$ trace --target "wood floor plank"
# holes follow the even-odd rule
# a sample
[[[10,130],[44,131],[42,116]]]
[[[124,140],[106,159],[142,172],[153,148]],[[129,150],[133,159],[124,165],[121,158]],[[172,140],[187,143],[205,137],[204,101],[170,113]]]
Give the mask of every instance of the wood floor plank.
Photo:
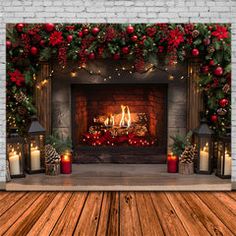
[[[98,236],[102,236],[107,235],[109,219],[110,212],[111,200],[111,192],[104,192],[102,203],[100,215],[99,220],[98,226],[97,233]]]
[[[4,197],[0,202],[0,216],[6,212],[11,206],[15,204],[18,200],[22,198],[25,194],[24,192],[12,192],[11,194]]]
[[[83,208],[88,192],[78,192],[74,193],[73,194],[66,207],[60,217],[58,221],[55,225],[50,235],[55,236],[59,236],[57,235],[64,236],[72,236],[78,220]]]
[[[179,218],[180,219],[189,235],[210,235],[210,234],[199,219],[196,214],[185,200],[182,195],[184,193],[171,192],[170,193],[166,193],[166,195],[176,212]]]
[[[38,236],[42,236],[49,235],[53,228],[63,211],[66,206],[72,195],[72,193],[68,192],[63,193],[63,192],[57,194],[53,200],[48,206],[46,210],[44,212],[38,219],[30,230],[27,235],[29,236],[33,236],[37,235]]]
[[[201,193],[196,193],[201,199],[212,211],[232,232],[236,232],[236,226],[235,221],[236,223],[236,217],[232,211],[227,208],[224,204],[223,205],[219,199],[218,199],[212,194],[205,192],[199,192]]]
[[[119,235],[119,192],[112,192],[111,195],[111,202],[110,209],[109,220],[107,234],[108,235],[116,236]]]
[[[227,192],[228,195],[236,201],[236,192]]]
[[[209,231],[211,235],[223,235],[232,236],[234,235],[222,222],[208,207],[196,194],[192,193],[185,193],[181,195],[184,197],[184,198],[194,211],[197,216],[208,230]]]
[[[0,218],[0,235],[4,234],[16,221],[32,204],[40,195],[40,193],[35,192],[31,192],[33,193],[26,194],[15,202],[15,204],[4,213]]]
[[[180,236],[178,235],[184,236],[188,235],[186,231],[176,213],[165,194],[160,192],[161,193],[150,193],[153,201],[153,204],[157,213],[163,229],[163,230],[166,236],[167,235]]]
[[[8,192],[2,192],[1,190],[0,195],[0,199],[1,201],[4,197],[9,196],[10,193]]]
[[[100,210],[102,199],[103,193],[101,192],[90,192],[86,201],[82,212],[78,222],[76,228],[74,232],[74,235],[87,236],[89,235],[90,236],[96,235],[98,221],[99,219]]]
[[[129,235],[139,236],[143,234],[142,233],[140,223],[135,196],[133,192],[121,192],[120,195],[120,235],[124,236]]]
[[[33,203],[17,220],[9,229],[6,233],[5,235],[13,236],[22,236],[26,235],[33,226],[38,219],[43,213],[47,208],[56,195],[56,193],[44,192],[46,193],[41,193],[40,195]],[[27,193],[28,196],[32,193]]]
[[[235,200],[226,193],[222,192],[213,192],[215,193],[211,193],[215,196],[216,196],[216,198],[220,200],[222,204],[226,205],[226,207],[228,207],[235,215],[236,217],[236,204]]]
[[[164,233],[162,229],[161,224],[159,220],[151,200],[149,193],[137,192],[135,194],[139,216],[141,227],[143,235],[151,235],[153,236],[158,235],[156,236],[164,235]]]

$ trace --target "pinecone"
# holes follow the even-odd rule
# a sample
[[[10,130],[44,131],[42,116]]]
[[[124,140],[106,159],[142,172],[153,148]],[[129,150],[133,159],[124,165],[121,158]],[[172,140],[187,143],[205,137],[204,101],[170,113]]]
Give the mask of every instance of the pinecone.
[[[199,31],[198,30],[194,30],[192,33],[193,38],[195,38],[199,36]]]
[[[210,47],[209,45],[207,49],[208,53],[214,53],[215,51],[215,50],[214,46],[210,45]]]
[[[187,146],[183,152],[180,157],[180,162],[183,163],[193,163],[194,161],[195,153],[196,155],[195,148],[192,146]]]
[[[223,88],[223,92],[226,93],[228,93],[230,89],[230,85],[226,83]]]
[[[16,100],[16,101],[20,103],[26,100],[26,95],[22,92],[15,94],[14,97]]]
[[[223,116],[227,113],[227,110],[223,108],[219,108],[218,110],[217,108],[217,114]]]
[[[60,162],[60,157],[56,150],[55,149],[52,145],[49,144],[45,146],[45,163],[48,164],[55,164]]]

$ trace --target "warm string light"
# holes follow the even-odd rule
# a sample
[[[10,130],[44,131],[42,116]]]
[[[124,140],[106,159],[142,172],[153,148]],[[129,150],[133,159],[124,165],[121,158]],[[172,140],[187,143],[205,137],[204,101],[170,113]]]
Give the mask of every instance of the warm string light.
[[[50,80],[53,76],[54,71],[53,68],[49,74],[49,76],[45,79],[41,81],[36,84],[36,88],[40,90],[44,88],[48,84],[49,78]],[[35,79],[33,80],[36,80],[36,76],[34,73]]]

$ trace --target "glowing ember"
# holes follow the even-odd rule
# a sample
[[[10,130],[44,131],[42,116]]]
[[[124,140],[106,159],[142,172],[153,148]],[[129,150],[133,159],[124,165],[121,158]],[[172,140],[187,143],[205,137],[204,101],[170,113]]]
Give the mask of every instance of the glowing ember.
[[[121,105],[122,112],[122,116],[120,122],[120,127],[126,127],[126,128],[130,127],[131,123],[131,116],[130,111],[128,106]]]

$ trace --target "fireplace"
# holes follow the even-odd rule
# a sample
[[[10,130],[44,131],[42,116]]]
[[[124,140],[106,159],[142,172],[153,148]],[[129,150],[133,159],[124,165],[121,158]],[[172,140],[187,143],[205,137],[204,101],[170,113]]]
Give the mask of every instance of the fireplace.
[[[78,153],[77,157],[79,162],[85,162],[92,161],[111,162],[111,157],[113,162],[124,163],[143,162],[141,163],[152,162],[162,162],[166,153],[167,145],[167,85],[149,85],[145,84],[131,85],[118,84],[120,85],[98,84],[96,85],[73,85],[71,90],[72,118],[72,138],[75,149]],[[134,150],[136,151],[136,155],[133,155]],[[143,158],[144,154],[149,157]],[[137,152],[142,152],[138,155],[137,156]]]

